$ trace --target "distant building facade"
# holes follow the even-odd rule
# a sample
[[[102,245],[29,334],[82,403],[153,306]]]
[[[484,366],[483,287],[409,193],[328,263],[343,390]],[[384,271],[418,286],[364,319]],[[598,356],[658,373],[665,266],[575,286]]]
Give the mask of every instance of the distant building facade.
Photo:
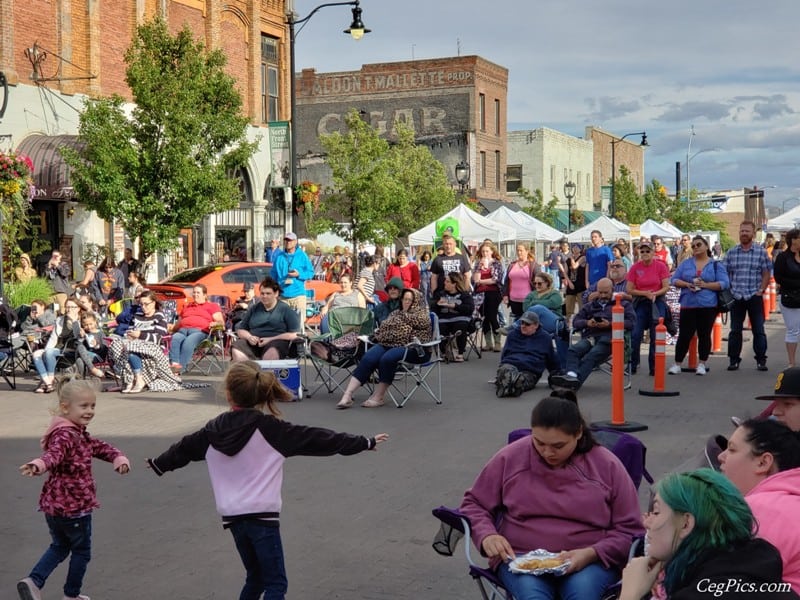
[[[69,181],[69,173],[58,150],[61,145],[75,146],[81,106],[84,98],[117,95],[131,99],[125,80],[124,54],[134,37],[137,26],[160,14],[174,33],[186,24],[207,47],[222,49],[228,58],[227,70],[236,80],[250,124],[248,138],[259,143],[258,151],[239,173],[242,197],[238,208],[211,216],[182,232],[177,250],[161,258],[155,277],[220,258],[224,252],[255,258],[263,256],[264,239],[282,235],[287,214],[283,190],[274,187],[268,123],[289,120],[289,55],[285,0],[231,0],[226,3],[202,0],[102,0],[94,2],[54,2],[50,0],[7,0],[0,3],[0,70],[8,81],[8,106],[0,125],[0,149],[28,153],[34,161],[36,193],[34,208],[40,235],[72,261],[74,276],[80,276],[80,258],[88,244],[110,245],[119,259],[125,246],[132,245],[118,225],[101,221],[94,213],[84,210]]]
[[[470,165],[469,195],[472,199],[505,200],[507,86],[508,70],[477,56],[456,57],[363,65],[359,71],[319,73],[314,69],[304,69],[297,77],[297,152],[299,157],[298,178],[330,186],[331,174],[325,162],[319,136],[345,130],[344,117],[351,109],[358,110],[367,121],[389,140],[394,139],[395,123],[402,122],[414,128],[417,143],[426,145],[444,166],[452,185],[456,187],[455,166],[463,160]]]
[[[567,198],[564,193],[564,187],[567,182],[575,183],[575,195],[571,203],[571,208],[583,211],[594,210],[593,155],[593,141],[576,137],[548,128],[540,128],[532,130],[512,131],[508,133],[508,159],[506,189],[510,198],[517,196],[517,190],[521,187],[532,193],[536,190],[541,190],[545,203],[555,196],[560,200],[556,208],[569,209]],[[524,200],[516,199],[517,204],[524,204]]]
[[[644,159],[645,148],[640,145],[641,136],[632,136],[621,141],[619,136],[605,131],[594,126],[586,126],[584,138],[592,142],[594,149],[594,181],[593,198],[594,210],[609,211],[612,171],[612,141],[616,142],[613,149],[614,169],[619,178],[620,166],[625,165],[629,172],[638,193],[642,194],[645,188]]]

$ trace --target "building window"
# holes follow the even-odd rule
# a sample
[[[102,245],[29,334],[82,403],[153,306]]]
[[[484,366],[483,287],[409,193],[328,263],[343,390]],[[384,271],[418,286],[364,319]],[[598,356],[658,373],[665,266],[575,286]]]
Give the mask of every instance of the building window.
[[[479,96],[479,123],[481,131],[486,131],[486,127],[485,100],[486,100],[485,95],[481,93]]]
[[[495,188],[498,192],[501,188],[501,155],[500,151],[495,151]]]
[[[494,102],[495,110],[495,134],[499,136],[501,133],[501,129],[500,106],[500,100],[496,98]]]
[[[506,191],[509,193],[516,193],[522,185],[522,165],[507,165],[506,170]]]
[[[480,154],[480,188],[486,188],[486,152],[481,151]]]
[[[261,116],[263,123],[279,120],[279,88],[278,49],[278,39],[262,34],[261,39]]]

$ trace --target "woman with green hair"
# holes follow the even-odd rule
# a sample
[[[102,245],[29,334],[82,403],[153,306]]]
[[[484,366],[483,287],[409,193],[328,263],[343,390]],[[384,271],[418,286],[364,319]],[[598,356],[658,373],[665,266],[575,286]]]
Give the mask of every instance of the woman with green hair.
[[[653,510],[645,519],[647,556],[633,559],[624,570],[620,600],[639,600],[649,593],[660,571],[664,570],[663,587],[669,600],[686,600],[718,598],[729,600],[761,598],[780,599],[798,598],[789,585],[782,582],[782,565],[779,553],[769,542],[755,537],[756,525],[752,512],[735,486],[723,475],[710,469],[702,469],[690,472],[670,474],[657,484]]]

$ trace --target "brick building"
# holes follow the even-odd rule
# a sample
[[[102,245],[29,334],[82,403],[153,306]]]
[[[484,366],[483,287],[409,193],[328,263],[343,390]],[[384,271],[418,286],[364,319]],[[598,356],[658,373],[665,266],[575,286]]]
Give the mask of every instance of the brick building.
[[[178,250],[160,259],[156,277],[217,258],[223,252],[239,252],[257,258],[263,255],[263,239],[282,235],[286,214],[284,195],[272,171],[269,122],[289,120],[289,61],[288,34],[285,22],[286,0],[229,0],[226,4],[209,0],[100,0],[80,3],[51,0],[1,0],[0,5],[0,69],[8,83],[8,107],[0,122],[0,149],[21,151],[34,158],[36,193],[34,204],[40,237],[59,247],[75,266],[74,275],[80,275],[79,260],[88,243],[113,246],[119,258],[125,245],[131,243],[117,226],[103,222],[82,207],[69,184],[69,174],[58,151],[59,145],[74,145],[83,98],[118,94],[128,99],[132,98],[125,82],[124,54],[134,37],[137,26],[159,14],[174,33],[186,24],[207,47],[223,49],[228,58],[227,70],[236,80],[250,124],[248,138],[259,141],[259,150],[240,172],[242,198],[238,208],[208,217],[182,233]]]
[[[463,160],[470,164],[469,195],[480,200],[505,200],[507,87],[508,70],[477,56],[461,56],[448,58],[367,64],[357,71],[317,73],[315,69],[304,69],[297,77],[297,151],[299,158],[298,177],[329,185],[331,178],[318,136],[344,130],[344,115],[352,109],[359,111],[385,138],[392,139],[396,122],[404,122],[415,128],[417,143],[427,145],[436,159],[443,163],[452,185],[456,188],[455,166]]]
[[[612,141],[615,141],[614,148],[614,165],[618,178],[620,166],[625,165],[629,171],[633,182],[639,194],[643,194],[645,185],[644,177],[644,148],[640,145],[641,135],[636,135],[619,142],[620,137],[593,126],[586,126],[584,139],[592,141],[594,148],[594,182],[593,187],[594,209],[608,211],[610,200],[610,182],[612,175]]]

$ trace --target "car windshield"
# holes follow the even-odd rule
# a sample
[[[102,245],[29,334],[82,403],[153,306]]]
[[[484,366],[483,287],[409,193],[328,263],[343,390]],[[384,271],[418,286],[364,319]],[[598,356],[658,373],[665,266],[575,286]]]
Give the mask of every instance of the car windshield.
[[[200,267],[180,272],[164,280],[162,283],[168,283],[172,282],[177,283],[192,283],[198,281],[203,277],[214,271],[222,268],[222,265],[207,265],[209,266]]]

